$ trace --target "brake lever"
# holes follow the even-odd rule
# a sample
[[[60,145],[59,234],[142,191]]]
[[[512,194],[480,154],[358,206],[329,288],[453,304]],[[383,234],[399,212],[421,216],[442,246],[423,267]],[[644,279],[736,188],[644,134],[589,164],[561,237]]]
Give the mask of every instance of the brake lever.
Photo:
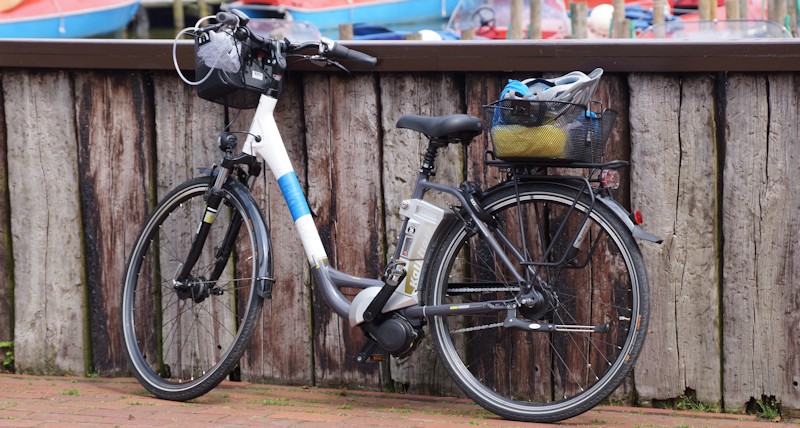
[[[328,59],[326,59],[326,61],[327,65],[331,65],[335,66],[345,73],[349,76],[351,74],[350,70],[341,64],[339,62]]]
[[[340,63],[321,55],[309,55],[307,56],[300,56],[307,60],[314,63],[320,64],[318,65],[323,66],[334,66],[338,68],[349,75],[351,75],[351,71]]]
[[[282,53],[282,49],[281,42],[276,39],[272,41],[273,47],[278,67],[279,70],[285,70],[287,67],[286,57]]]

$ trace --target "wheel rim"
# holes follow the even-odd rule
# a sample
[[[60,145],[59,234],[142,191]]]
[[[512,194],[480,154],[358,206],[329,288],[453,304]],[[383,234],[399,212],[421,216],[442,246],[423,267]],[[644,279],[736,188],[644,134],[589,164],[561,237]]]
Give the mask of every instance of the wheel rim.
[[[232,367],[230,356],[242,333],[243,322],[252,310],[251,304],[255,291],[256,266],[252,259],[256,252],[254,233],[250,221],[244,221],[239,233],[235,250],[225,262],[225,269],[217,282],[206,281],[213,265],[213,251],[220,247],[233,211],[244,212],[240,202],[226,191],[223,204],[206,242],[206,248],[192,271],[193,287],[178,293],[172,286],[172,277],[188,251],[195,227],[202,216],[205,205],[203,195],[207,188],[206,183],[199,183],[174,194],[169,203],[160,206],[147,226],[140,237],[127,272],[123,301],[123,327],[127,349],[134,370],[152,391],[180,392],[189,390],[196,385],[213,377],[221,380]]]
[[[539,273],[555,286],[561,309],[551,310],[543,318],[554,324],[579,324],[598,325],[598,318],[604,309],[613,313],[607,335],[615,340],[601,340],[597,334],[579,333],[530,333],[494,327],[481,330],[468,330],[477,326],[503,323],[501,319],[480,321],[478,315],[466,320],[434,318],[432,328],[439,341],[440,351],[455,378],[459,378],[466,393],[481,404],[492,406],[491,410],[522,418],[532,415],[547,415],[596,404],[599,390],[606,396],[623,376],[614,374],[621,370],[628,372],[628,357],[637,341],[636,323],[640,314],[640,296],[635,286],[639,280],[632,256],[617,233],[613,233],[612,225],[594,211],[590,221],[598,225],[593,229],[594,239],[605,237],[606,242],[595,248],[594,253],[616,248],[619,267],[626,271],[626,284],[612,288],[610,303],[597,303],[601,298],[588,303],[589,314],[579,315],[580,297],[587,290],[579,290],[575,287],[569,292],[567,276],[559,287],[559,273],[546,273],[547,268],[540,267]],[[453,262],[441,264],[434,287],[441,289],[445,272],[457,287],[482,282],[502,282],[511,275],[500,273],[489,274],[488,264],[480,261],[482,252],[480,246],[473,245],[476,237],[467,238],[463,230],[446,250],[444,259]],[[543,192],[535,195],[523,195],[523,203],[540,205],[572,203],[569,199],[558,192]],[[510,374],[505,380],[492,373],[510,361],[533,369],[533,375],[514,367],[508,367]],[[517,199],[505,197],[495,202],[486,210],[496,214],[515,204]],[[430,304],[453,304],[465,301],[466,297],[450,297],[436,291]],[[603,260],[598,256],[588,257],[590,270]],[[557,217],[552,208],[546,218]],[[455,273],[461,271],[466,280],[459,279]],[[625,296],[620,296],[619,288],[626,288]],[[573,368],[581,364],[586,366],[580,370]],[[585,213],[585,205],[579,205]],[[597,231],[605,232],[601,237]]]

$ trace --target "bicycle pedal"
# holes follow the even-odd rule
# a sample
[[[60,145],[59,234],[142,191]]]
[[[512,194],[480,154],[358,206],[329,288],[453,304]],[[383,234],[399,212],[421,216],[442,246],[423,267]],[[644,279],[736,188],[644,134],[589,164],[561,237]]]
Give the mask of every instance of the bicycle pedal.
[[[354,361],[359,364],[363,364],[376,363],[385,361],[385,357],[383,354],[379,354],[365,355],[360,354],[353,357]]]

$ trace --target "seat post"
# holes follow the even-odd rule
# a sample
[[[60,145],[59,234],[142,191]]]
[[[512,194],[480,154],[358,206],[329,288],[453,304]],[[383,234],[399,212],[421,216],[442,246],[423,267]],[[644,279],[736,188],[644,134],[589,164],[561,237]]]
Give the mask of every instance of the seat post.
[[[435,161],[439,148],[444,146],[441,141],[437,141],[435,138],[430,138],[426,151],[423,157],[419,172],[414,188],[412,198],[422,199],[426,189],[423,183],[427,182],[431,178],[435,176]]]
[[[437,155],[438,147],[431,141],[428,146],[425,155],[424,155],[420,169],[419,173],[425,173],[427,177],[435,175],[433,171],[435,167],[435,159]]]
[[[435,160],[439,149],[446,146],[448,143],[435,138],[429,138],[429,143],[420,168],[419,172],[425,174],[426,178],[429,178],[435,176]]]

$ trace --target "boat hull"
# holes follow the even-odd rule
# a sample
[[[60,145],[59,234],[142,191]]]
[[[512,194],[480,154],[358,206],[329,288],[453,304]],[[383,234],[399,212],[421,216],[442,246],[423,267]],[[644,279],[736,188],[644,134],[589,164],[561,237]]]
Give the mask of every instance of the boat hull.
[[[241,10],[251,17],[274,17],[277,12],[286,12],[292,19],[311,22],[320,29],[336,28],[339,24],[367,22],[379,24],[384,23],[403,23],[439,20],[447,18],[456,6],[459,0],[378,0],[349,5],[321,7],[310,6],[315,2],[309,2],[307,7],[273,5],[246,3],[239,1],[228,4],[227,7]]]
[[[0,38],[76,38],[89,37],[113,33],[124,28],[136,13],[139,7],[139,0],[132,0],[95,2],[83,0],[58,0],[58,7],[50,0],[46,2],[35,1],[28,5],[24,3],[19,7],[8,12],[0,13]]]

